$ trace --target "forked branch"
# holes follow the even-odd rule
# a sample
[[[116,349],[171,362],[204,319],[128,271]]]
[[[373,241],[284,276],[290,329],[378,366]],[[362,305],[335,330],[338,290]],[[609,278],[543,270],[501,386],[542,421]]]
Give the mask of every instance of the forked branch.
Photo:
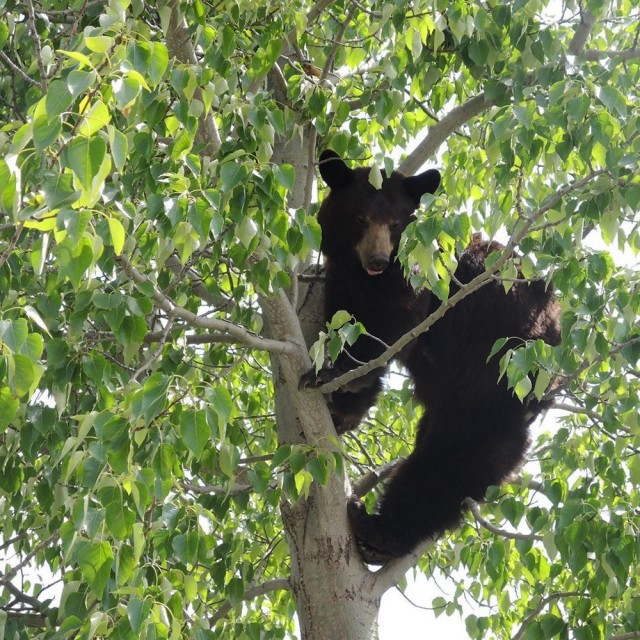
[[[181,319],[191,326],[206,329],[228,335],[238,343],[261,350],[286,355],[294,353],[295,345],[289,342],[263,338],[234,323],[220,319],[199,316],[188,310],[176,304],[167,296],[146,276],[138,271],[123,254],[118,260],[131,280],[138,284],[152,285],[154,302],[171,317]]]

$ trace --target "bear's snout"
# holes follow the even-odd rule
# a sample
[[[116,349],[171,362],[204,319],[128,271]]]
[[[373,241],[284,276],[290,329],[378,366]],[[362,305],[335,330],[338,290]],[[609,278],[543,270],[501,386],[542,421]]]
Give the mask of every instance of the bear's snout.
[[[363,267],[369,275],[378,275],[384,271],[389,265],[394,249],[394,243],[392,239],[390,229],[387,224],[374,224],[369,225],[355,248]]]
[[[364,266],[366,270],[369,275],[378,275],[384,271],[388,267],[389,263],[389,257],[381,254],[377,254],[370,257]]]

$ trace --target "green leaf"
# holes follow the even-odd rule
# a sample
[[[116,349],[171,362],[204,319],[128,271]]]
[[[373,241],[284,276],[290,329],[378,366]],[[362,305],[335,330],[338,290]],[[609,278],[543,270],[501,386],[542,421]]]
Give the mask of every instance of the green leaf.
[[[195,455],[197,459],[200,459],[205,449],[211,438],[211,430],[207,422],[205,412],[194,410],[183,412],[180,417],[180,434],[184,442],[187,446]]]
[[[210,400],[218,419],[218,426],[220,430],[224,429],[231,416],[233,408],[233,401],[227,387],[219,385],[211,389]]]
[[[0,320],[0,341],[6,345],[14,354],[19,353],[27,338],[28,332],[28,326],[27,322],[23,317],[15,320]]]
[[[536,377],[534,389],[534,394],[537,399],[541,400],[545,393],[551,381],[552,377],[551,373],[544,369],[540,369],[537,374]]]
[[[158,42],[153,43],[151,58],[149,62],[149,71],[148,69],[149,78],[154,85],[158,84],[162,78],[169,64],[169,56],[167,48],[164,43]]]
[[[235,473],[239,459],[238,449],[232,445],[226,444],[222,444],[219,449],[219,463],[220,469],[228,478],[232,479],[235,477]]]
[[[35,148],[38,153],[41,153],[56,141],[62,130],[62,126],[59,117],[51,117],[47,115],[41,115],[34,120],[33,125],[33,139]]]
[[[183,585],[185,598],[188,602],[192,602],[196,600],[198,593],[198,583],[195,577],[191,575],[185,575],[183,581]]]
[[[271,463],[271,468],[275,469],[282,465],[288,459],[291,454],[291,445],[283,445],[278,448],[273,456]]]
[[[104,590],[109,579],[114,560],[114,556],[110,545],[106,542],[85,542],[81,546],[78,552],[78,565],[83,576],[92,590],[98,598],[102,597]]]
[[[368,175],[368,180],[370,184],[374,186],[378,190],[382,188],[383,177],[382,175],[380,165],[374,164],[371,168]]]
[[[28,336],[21,350],[21,353],[29,358],[33,363],[38,362],[42,355],[44,350],[44,341],[41,335],[37,333],[30,333]]]
[[[73,248],[66,244],[59,245],[57,253],[61,274],[70,280],[75,289],[79,288],[84,278],[86,272],[92,264],[94,257],[91,242],[85,237],[77,248]]]
[[[82,121],[78,129],[79,135],[89,137],[101,129],[109,124],[111,117],[110,113],[106,105],[100,100],[98,100],[91,106],[89,110],[84,113],[82,117]]]
[[[66,153],[68,165],[78,179],[83,188],[88,191],[90,189],[93,178],[98,175],[106,153],[106,144],[102,138],[96,136],[91,138],[78,137],[71,141]]]
[[[129,44],[127,48],[127,59],[132,65],[137,72],[143,75],[147,74],[152,53],[151,44],[146,42],[136,42],[134,41]]]
[[[105,512],[105,519],[109,532],[118,540],[123,540],[131,535],[132,529],[135,519],[135,514],[122,501],[122,495],[119,499],[109,503],[106,507]]]
[[[598,96],[602,102],[608,109],[611,112],[615,111],[621,117],[626,118],[627,114],[627,109],[626,100],[623,94],[615,87],[610,85],[600,87]]]
[[[531,391],[532,387],[532,382],[528,376],[524,376],[517,381],[515,385],[514,390],[518,398],[522,401],[526,398]]]
[[[275,62],[279,57],[282,46],[282,39],[278,38],[270,39],[264,48],[259,49],[253,57],[251,63],[251,78],[258,78],[266,75],[273,66]]]
[[[134,394],[132,402],[132,409],[136,420],[142,417],[147,425],[159,414],[163,411],[167,401],[167,391],[169,384],[169,379],[164,376],[160,373],[154,373],[145,382],[142,388]]]
[[[60,231],[66,231],[69,242],[75,249],[84,238],[92,217],[90,211],[80,210],[64,209],[59,211],[56,221],[56,228]]]
[[[197,553],[199,541],[198,536],[195,531],[185,534],[179,534],[174,537],[172,541],[172,547],[180,561],[184,563],[192,563]]]
[[[119,131],[114,126],[109,126],[109,137],[111,149],[111,153],[116,169],[121,172],[124,168],[127,160],[129,151],[128,146],[128,140],[126,135]]]
[[[116,579],[118,586],[123,586],[130,580],[135,573],[137,567],[137,563],[132,546],[125,544],[118,549],[116,571]]]
[[[580,96],[574,97],[567,101],[566,106],[568,112],[577,123],[579,123],[583,121],[588,111],[590,105],[590,101],[588,97],[584,95]]]
[[[93,66],[89,57],[79,52],[75,51],[71,51],[60,49],[59,48],[58,52],[79,63],[81,68],[85,66],[92,68]]]
[[[330,321],[327,327],[331,330],[336,330],[340,328],[345,324],[351,322],[353,316],[348,312],[344,310],[340,310],[335,312]]]
[[[223,163],[220,168],[221,189],[225,192],[229,193],[238,185],[245,181],[249,174],[249,170],[245,164],[232,161]]]
[[[117,78],[112,81],[113,92],[116,98],[117,107],[122,111],[127,110],[135,100],[140,92],[141,88],[140,82],[134,78],[129,76],[124,78]]]
[[[10,385],[17,397],[21,398],[30,395],[33,387],[37,383],[41,373],[35,368],[33,363],[28,356],[20,354],[13,355],[14,373],[10,378]]]
[[[67,78],[67,87],[73,99],[74,99],[88,90],[94,83],[96,81],[97,75],[95,71],[83,71],[75,70],[70,72]]]
[[[9,214],[13,219],[13,213],[15,204],[16,188],[16,176],[14,172],[10,170],[5,160],[0,157],[0,210]]]
[[[489,53],[489,45],[486,40],[482,40],[476,41],[474,40],[469,43],[468,52],[469,56],[477,66],[484,66],[487,61]]]
[[[10,154],[16,154],[23,150],[32,138],[32,130],[33,126],[32,122],[28,122],[20,127],[15,134],[11,145],[9,149]]]
[[[9,35],[9,30],[7,24],[4,22],[0,22],[0,49],[2,49],[6,43],[8,39]]]
[[[244,582],[239,578],[232,578],[227,586],[227,593],[230,601],[232,605],[240,604],[244,598],[245,589]]]
[[[108,218],[108,223],[114,251],[117,256],[121,255],[124,246],[126,235],[124,228],[121,222],[114,218]]]
[[[106,36],[85,36],[84,41],[87,48],[91,51],[97,53],[106,53],[113,44],[113,38]]]
[[[323,486],[327,484],[330,475],[330,471],[325,457],[317,456],[308,461],[307,468],[316,482]]]
[[[274,174],[278,182],[283,186],[289,191],[293,190],[295,182],[295,171],[292,166],[287,164],[273,166]]]
[[[67,110],[71,105],[73,98],[66,82],[59,80],[54,80],[49,85],[45,102],[47,115],[52,119],[56,118]]]
[[[17,413],[19,406],[19,402],[13,395],[8,387],[2,387],[0,390],[0,434],[10,425]]]
[[[50,211],[69,206],[76,202],[82,193],[73,188],[73,179],[71,173],[50,173],[44,178],[43,185],[43,189],[47,206]]]
[[[567,625],[562,618],[550,613],[546,613],[541,618],[540,622],[545,638],[551,638],[556,637],[564,631]]]
[[[127,617],[133,633],[137,635],[141,632],[143,623],[146,621],[151,611],[153,604],[153,599],[148,599],[142,600],[132,595],[127,606]]]

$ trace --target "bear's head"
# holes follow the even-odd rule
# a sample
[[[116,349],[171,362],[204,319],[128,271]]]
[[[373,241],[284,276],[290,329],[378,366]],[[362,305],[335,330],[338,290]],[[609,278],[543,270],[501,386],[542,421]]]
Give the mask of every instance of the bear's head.
[[[413,177],[406,177],[395,171],[388,178],[383,174],[382,187],[378,189],[369,182],[370,167],[350,169],[335,151],[324,150],[319,158],[320,174],[331,190],[319,209],[318,220],[322,230],[321,250],[330,262],[358,262],[369,276],[381,275],[395,259],[401,234],[410,222],[423,194],[435,192],[441,182],[438,170],[431,169]]]

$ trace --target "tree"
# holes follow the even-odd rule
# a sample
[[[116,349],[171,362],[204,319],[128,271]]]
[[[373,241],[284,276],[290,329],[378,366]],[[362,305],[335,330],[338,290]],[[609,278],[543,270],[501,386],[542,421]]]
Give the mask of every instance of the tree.
[[[381,596],[410,570],[451,573],[454,596],[433,601],[434,611],[452,614],[468,599],[486,606],[465,618],[470,638],[640,638],[639,280],[638,275],[640,179],[640,14],[632,0],[576,3],[352,0],[183,2],[12,0],[0,3],[0,215],[0,550],[0,631],[8,638],[284,638],[296,611],[304,639],[373,639]],[[446,300],[455,255],[476,231],[506,238],[516,257],[502,253],[475,287],[497,278],[507,287],[520,270],[524,278],[552,278],[563,308],[561,347],[525,343],[505,356],[501,366],[516,394],[553,397],[561,418],[546,423],[531,448],[531,464],[508,485],[490,490],[485,504],[469,503],[469,516],[462,528],[373,573],[361,561],[346,520],[346,495],[370,491],[411,447],[414,404],[407,380],[388,390],[359,432],[338,440],[321,391],[299,391],[297,378],[313,364],[307,350],[321,335],[313,354],[335,357],[355,330],[349,318],[325,327],[321,314],[322,281],[315,266],[320,234],[315,218],[315,154],[328,146],[359,164],[373,163],[414,174],[427,159],[442,168],[443,189],[406,232],[401,260],[421,268],[413,280]]]

